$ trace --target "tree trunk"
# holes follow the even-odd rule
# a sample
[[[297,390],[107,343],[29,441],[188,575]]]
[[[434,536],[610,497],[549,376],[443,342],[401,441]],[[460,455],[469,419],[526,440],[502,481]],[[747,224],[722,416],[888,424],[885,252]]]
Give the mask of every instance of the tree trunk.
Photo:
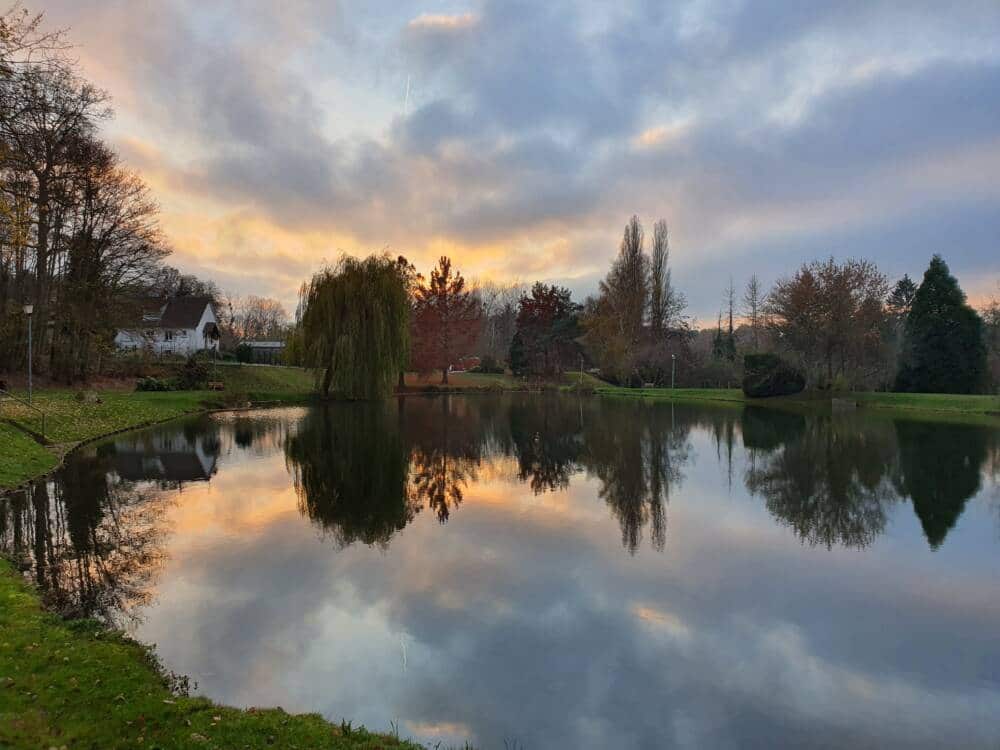
[[[448,366],[442,367],[442,379],[441,383],[444,385],[449,385],[448,374]]]

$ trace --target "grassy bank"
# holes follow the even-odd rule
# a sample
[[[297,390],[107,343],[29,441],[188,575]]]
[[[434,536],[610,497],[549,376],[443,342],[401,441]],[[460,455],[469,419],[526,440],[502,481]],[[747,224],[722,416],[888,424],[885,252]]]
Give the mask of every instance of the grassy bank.
[[[123,389],[107,389],[93,394],[97,398],[77,399],[78,390],[61,388],[36,390],[33,403],[45,413],[44,435],[53,446],[43,447],[11,425],[0,422],[0,489],[14,487],[49,470],[57,463],[58,457],[74,444],[133,427],[163,421],[210,408],[218,408],[248,401],[270,403],[300,403],[314,396],[313,380],[310,374],[298,368],[268,367],[244,365],[219,365],[210,377],[224,384],[224,391],[137,392]],[[37,433],[43,432],[42,420],[38,413],[17,402],[5,401],[0,408],[0,419],[9,419]]]
[[[316,715],[294,716],[277,709],[245,711],[218,706],[205,699],[175,696],[147,649],[90,621],[65,622],[42,610],[37,596],[8,562],[0,560],[0,748],[148,748],[325,748],[345,750],[387,748],[417,750],[417,746],[392,737],[330,724]]]
[[[913,410],[973,414],[989,414],[1000,415],[1000,396],[992,395],[882,393],[851,393],[849,398],[857,402],[860,407],[905,410]]]
[[[740,389],[705,389],[683,388],[672,389],[666,388],[627,388],[603,384],[595,389],[598,394],[604,396],[641,398],[650,400],[685,401],[709,401],[742,402],[746,400]]]
[[[739,389],[699,389],[677,388],[633,389],[606,385],[595,389],[598,394],[606,396],[641,398],[650,400],[747,402],[762,405],[801,405],[808,406],[829,405],[832,398],[856,404],[860,408],[961,415],[1000,415],[1000,397],[992,395],[922,394],[871,392],[854,392],[844,393],[814,392],[767,399],[747,399]]]
[[[47,473],[57,464],[57,457],[53,452],[41,446],[33,439],[11,425],[0,423],[0,488],[15,486],[29,478]]]

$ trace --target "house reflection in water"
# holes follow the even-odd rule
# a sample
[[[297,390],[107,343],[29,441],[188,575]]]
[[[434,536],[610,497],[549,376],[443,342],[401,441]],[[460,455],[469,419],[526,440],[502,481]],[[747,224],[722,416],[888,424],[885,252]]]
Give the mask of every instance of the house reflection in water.
[[[174,433],[163,431],[118,439],[106,446],[109,463],[108,468],[122,480],[131,482],[144,481],[154,481],[164,486],[172,486],[180,483],[210,480],[216,473],[220,446],[218,431],[198,429],[197,423],[182,433]]]

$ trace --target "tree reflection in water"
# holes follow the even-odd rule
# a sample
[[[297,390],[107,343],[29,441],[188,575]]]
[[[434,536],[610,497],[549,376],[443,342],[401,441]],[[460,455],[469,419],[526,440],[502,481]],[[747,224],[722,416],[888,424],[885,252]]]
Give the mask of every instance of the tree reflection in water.
[[[344,546],[360,541],[369,545],[387,545],[392,536],[408,524],[418,509],[408,502],[406,489],[409,466],[408,456],[397,425],[382,404],[351,403],[332,408],[319,408],[308,411],[285,445],[286,463],[291,472],[302,512]]]
[[[764,496],[768,510],[809,545],[863,547],[870,545],[885,530],[888,506],[910,498],[931,548],[939,547],[961,514],[967,500],[980,490],[983,465],[997,430],[974,424],[954,424],[854,415],[804,416],[748,406],[743,413],[742,433],[749,460],[745,480],[748,491]]]
[[[983,465],[987,460],[996,431],[979,425],[929,423],[899,419],[895,425],[899,448],[899,470],[895,483],[899,493],[910,497],[931,548],[939,547],[962,513],[969,498],[978,493],[981,487]]]
[[[155,578],[164,560],[167,529],[164,517],[175,496],[167,492],[192,482],[207,481],[215,472],[216,461],[227,437],[214,418],[204,417],[186,421],[181,428],[160,428],[126,435],[75,451],[50,481],[38,481],[25,491],[0,497],[0,548],[26,563],[48,606],[67,616],[99,617],[122,627],[152,598]]]
[[[744,417],[745,431],[755,440],[767,443],[769,434],[785,434],[787,438],[780,448],[764,449],[765,456],[762,461],[751,463],[744,480],[749,491],[764,496],[768,510],[780,521],[790,526],[804,542],[811,545],[861,547],[869,546],[885,529],[887,504],[897,500],[889,478],[897,455],[892,424],[877,422],[860,429],[856,419],[824,416],[798,417],[798,425],[791,427],[796,415],[774,416],[786,424],[786,429],[767,430],[769,416],[758,409],[747,408]]]
[[[510,394],[505,396],[405,398],[382,404],[340,404],[303,411],[206,417],[122,436],[74,453],[51,481],[35,483],[29,491],[0,497],[0,548],[30,562],[30,570],[51,605],[63,612],[119,620],[149,601],[164,554],[167,511],[176,489],[213,478],[219,456],[267,456],[282,451],[303,513],[342,547],[357,542],[384,547],[425,508],[443,524],[457,511],[476,482],[498,478],[526,485],[534,495],[567,489],[581,472],[597,481],[597,493],[618,523],[624,549],[636,555],[645,535],[657,551],[667,545],[667,506],[693,453],[690,437],[695,430],[714,439],[718,463],[730,478],[741,464],[737,436],[742,436],[743,481],[751,494],[762,496],[769,512],[808,545],[868,547],[885,529],[891,504],[910,499],[932,549],[941,546],[971,497],[981,490],[984,470],[996,472],[999,433],[991,427],[895,419],[884,416],[793,414],[772,409],[691,407],[605,399]]]
[[[598,401],[590,411],[583,434],[582,462],[588,471],[598,477],[601,483],[599,494],[609,505],[621,528],[623,546],[632,554],[636,554],[641,542],[643,529],[649,525],[651,543],[655,549],[661,550],[665,547],[667,522],[665,506],[669,500],[671,486],[682,483],[681,467],[688,461],[690,450],[688,435],[694,423],[693,411],[661,404],[645,404],[641,402],[605,403]]]
[[[66,616],[98,616],[115,623],[149,601],[152,580],[163,559],[164,526],[161,522],[168,499],[153,486],[137,487],[133,482],[117,479],[113,469],[114,452],[103,450],[69,462],[52,482],[38,481],[25,491],[0,499],[0,544],[12,554],[31,563],[31,573],[48,606]]]
[[[452,511],[462,503],[467,486],[477,481],[477,475],[489,437],[480,419],[480,403],[473,399],[443,397],[428,399],[398,399],[400,422],[410,454],[411,467],[407,491],[407,501],[417,507],[425,506],[435,513],[440,523],[447,523]]]
[[[680,466],[688,459],[690,420],[675,420],[665,409],[634,404],[602,405],[600,401],[545,397],[464,398],[447,396],[401,399],[389,405],[341,405],[309,413],[285,448],[304,511],[343,543],[385,544],[423,508],[428,508],[444,524],[486,467],[494,477],[506,460],[516,460],[516,477],[536,494],[568,488],[573,473],[586,470],[601,481],[600,496],[607,502],[622,528],[623,545],[633,554],[638,550],[643,530],[648,524],[653,545],[662,550],[666,536],[666,506],[672,485],[681,481]]]

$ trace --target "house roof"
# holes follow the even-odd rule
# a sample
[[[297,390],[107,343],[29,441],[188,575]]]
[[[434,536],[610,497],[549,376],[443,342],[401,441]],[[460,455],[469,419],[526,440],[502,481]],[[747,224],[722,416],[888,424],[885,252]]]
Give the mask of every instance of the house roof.
[[[211,298],[207,297],[185,296],[170,299],[166,304],[161,315],[158,325],[164,328],[196,328],[202,317],[205,307],[212,304]]]

